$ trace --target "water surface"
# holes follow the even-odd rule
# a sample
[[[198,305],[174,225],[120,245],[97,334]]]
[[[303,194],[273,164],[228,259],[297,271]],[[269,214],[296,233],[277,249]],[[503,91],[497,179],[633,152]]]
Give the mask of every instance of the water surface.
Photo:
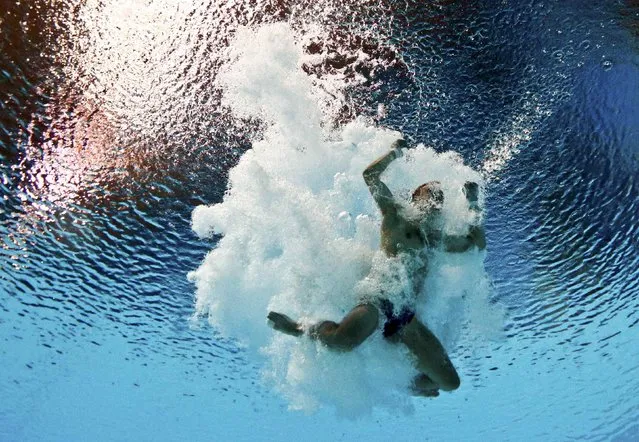
[[[153,1],[138,4],[116,1],[11,2],[0,12],[0,154],[2,158],[0,321],[2,379],[0,383],[0,440],[142,440],[209,439],[223,436],[241,440],[282,440],[287,432],[311,434],[317,440],[386,439],[409,428],[406,439],[563,440],[567,439],[634,440],[638,435],[639,387],[635,374],[639,361],[634,350],[639,307],[638,198],[639,129],[635,112],[639,106],[638,6],[631,1],[511,2],[259,2]],[[291,401],[261,376],[265,361],[237,343],[247,337],[225,333],[205,323],[192,324],[195,288],[186,278],[218,243],[220,236],[200,240],[191,230],[191,213],[197,205],[221,203],[231,167],[270,127],[263,117],[241,118],[221,102],[228,90],[217,77],[234,60],[229,48],[239,27],[285,22],[303,60],[293,64],[308,77],[323,127],[337,133],[357,118],[365,118],[366,126],[393,129],[440,152],[453,150],[485,177],[488,248],[484,267],[492,282],[492,299],[507,310],[503,338],[450,349],[464,382],[460,390],[432,401],[410,401],[411,411],[378,407],[356,421],[344,420],[330,403],[311,415],[288,410]],[[267,71],[250,73],[271,85]]]

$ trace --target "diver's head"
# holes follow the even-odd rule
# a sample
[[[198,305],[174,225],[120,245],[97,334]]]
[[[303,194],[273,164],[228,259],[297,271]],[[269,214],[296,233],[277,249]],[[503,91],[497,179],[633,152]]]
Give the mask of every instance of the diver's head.
[[[443,205],[444,197],[440,181],[431,181],[419,186],[412,194],[412,204],[422,212],[440,211]]]

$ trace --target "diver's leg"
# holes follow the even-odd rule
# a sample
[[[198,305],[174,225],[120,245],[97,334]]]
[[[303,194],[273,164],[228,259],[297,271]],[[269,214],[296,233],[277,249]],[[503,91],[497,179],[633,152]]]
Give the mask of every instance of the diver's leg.
[[[300,324],[293,320],[289,317],[281,313],[270,311],[267,317],[270,326],[274,329],[283,333],[288,334],[294,336],[300,336],[303,334],[303,330]]]
[[[460,384],[460,379],[456,371],[445,350],[435,335],[415,317],[404,327],[400,333],[400,339],[413,353],[417,358],[417,368],[435,384],[435,388],[439,388],[446,391],[451,391],[457,389]],[[420,378],[416,379],[416,386]],[[425,377],[422,382],[427,382]],[[423,387],[427,387],[424,383]]]
[[[351,350],[359,345],[376,330],[378,323],[378,308],[370,304],[361,304],[349,312],[340,323],[329,321],[323,321],[309,328],[308,333],[312,339],[317,339],[332,349],[346,351]],[[268,315],[269,325],[277,331],[294,336],[301,336],[304,332],[301,325],[287,316],[280,313],[271,311]]]
[[[330,348],[335,350],[348,351],[352,350],[363,342],[376,330],[378,323],[378,308],[371,304],[361,304],[356,307],[347,314],[339,324],[332,321],[324,321],[314,326],[309,329],[309,334],[311,338],[319,340]]]

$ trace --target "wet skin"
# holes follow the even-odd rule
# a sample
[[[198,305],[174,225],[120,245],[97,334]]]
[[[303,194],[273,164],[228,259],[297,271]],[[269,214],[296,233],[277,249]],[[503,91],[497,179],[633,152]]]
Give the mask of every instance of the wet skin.
[[[411,267],[411,282],[416,292],[420,290],[426,275],[428,249],[439,248],[449,252],[464,252],[475,246],[482,249],[486,246],[483,226],[472,226],[467,235],[457,236],[443,235],[438,225],[443,194],[438,182],[431,182],[419,187],[413,196],[413,203],[419,210],[421,218],[416,220],[408,217],[400,204],[381,180],[381,175],[394,160],[402,156],[402,149],[407,147],[405,140],[398,140],[393,145],[391,151],[370,164],[363,173],[364,179],[382,214],[381,234],[381,249],[389,257],[403,255],[422,264]],[[422,373],[415,378],[412,388],[414,395],[432,397],[437,396],[439,390],[452,391],[459,387],[460,379],[445,350],[437,338],[416,316],[393,337],[393,342],[401,342],[409,348],[414,356],[416,368]],[[330,348],[339,351],[350,351],[362,343],[378,328],[380,312],[375,304],[365,303],[357,306],[343,318],[341,322],[323,321],[305,330],[311,338],[319,340]],[[280,313],[270,311],[268,318],[273,329],[294,336],[301,336],[305,331],[299,323]],[[477,203],[478,186],[474,183],[466,183],[463,189],[471,210],[479,210]]]

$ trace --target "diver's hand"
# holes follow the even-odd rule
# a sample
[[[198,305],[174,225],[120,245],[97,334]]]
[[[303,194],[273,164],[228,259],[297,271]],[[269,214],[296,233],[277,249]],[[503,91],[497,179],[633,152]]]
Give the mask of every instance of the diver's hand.
[[[304,333],[300,324],[299,324],[287,316],[283,314],[271,311],[267,316],[268,320],[268,325],[273,328],[273,329],[286,334],[297,337],[302,335]]]
[[[403,139],[397,139],[391,146],[391,150],[395,153],[394,160],[403,156],[403,150],[401,149],[408,149],[409,147],[408,143]]]
[[[409,147],[408,143],[405,140],[400,138],[401,139],[396,140],[391,146],[392,149],[404,149]]]

